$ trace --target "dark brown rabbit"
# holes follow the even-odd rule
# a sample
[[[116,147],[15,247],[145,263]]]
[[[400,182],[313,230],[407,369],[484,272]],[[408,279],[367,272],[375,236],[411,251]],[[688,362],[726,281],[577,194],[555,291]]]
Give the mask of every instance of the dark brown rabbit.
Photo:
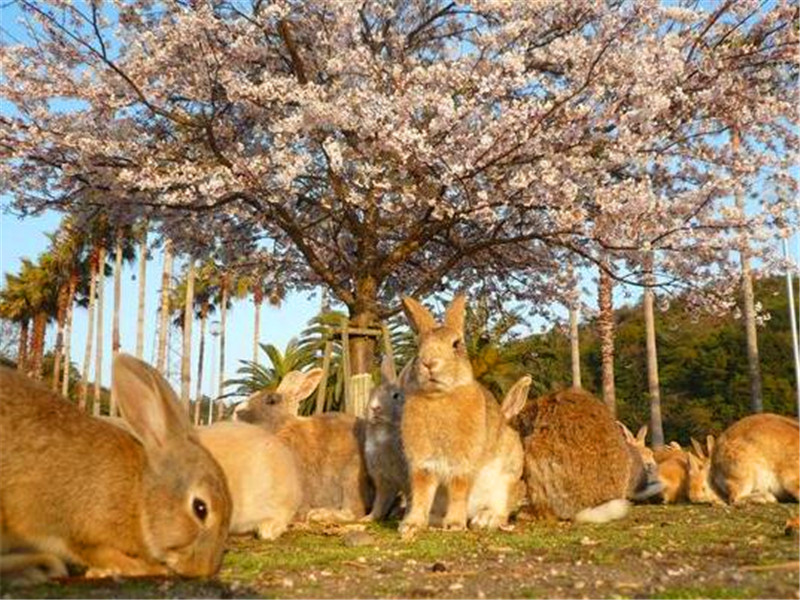
[[[38,579],[43,573],[58,574],[58,560],[88,567],[87,576],[179,574],[189,576],[212,576],[220,566],[231,513],[231,501],[223,471],[198,441],[189,420],[167,382],[155,369],[123,353],[114,358],[112,388],[127,426],[123,428],[90,416],[39,384],[9,369],[0,368],[0,437],[3,447],[0,456],[0,535],[3,553],[0,563],[3,578]]]

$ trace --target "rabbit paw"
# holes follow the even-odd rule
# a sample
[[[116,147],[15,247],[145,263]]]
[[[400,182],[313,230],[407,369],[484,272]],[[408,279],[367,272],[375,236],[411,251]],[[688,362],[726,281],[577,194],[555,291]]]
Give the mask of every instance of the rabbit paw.
[[[268,520],[260,523],[257,528],[256,535],[259,539],[266,540],[276,540],[286,529],[287,525],[288,524],[273,520]]]
[[[41,584],[53,578],[68,576],[67,568],[61,559],[54,555],[46,554],[27,555],[23,554],[12,554],[3,556],[3,567],[9,570],[3,572],[3,581],[7,583],[12,587],[23,587]]]
[[[406,519],[399,524],[398,531],[400,534],[402,540],[412,540],[416,535],[418,533],[424,529],[424,523],[418,523],[418,522]]]
[[[120,569],[108,568],[90,567],[86,572],[84,576],[89,579],[115,578],[120,576]]]
[[[466,530],[466,522],[462,519],[452,519],[445,518],[442,524],[442,528],[447,531],[462,531]]]
[[[505,519],[488,509],[484,509],[479,511],[470,521],[470,528],[477,529],[494,530],[500,528],[504,523]]]
[[[366,523],[373,522],[378,520],[374,513],[371,512],[360,519],[359,520],[360,522],[364,522]]]

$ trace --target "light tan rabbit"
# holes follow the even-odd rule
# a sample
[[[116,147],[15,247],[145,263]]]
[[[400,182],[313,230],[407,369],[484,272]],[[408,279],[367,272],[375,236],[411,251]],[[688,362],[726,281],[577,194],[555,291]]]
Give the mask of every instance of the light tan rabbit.
[[[525,455],[525,481],[531,510],[538,515],[587,522],[603,522],[624,517],[629,509],[628,498],[638,486],[647,485],[647,479],[637,452],[631,452],[611,414],[602,402],[583,390],[572,388],[547,395],[530,402],[512,423],[522,436]]]
[[[403,451],[400,429],[404,402],[404,394],[391,365],[391,359],[384,357],[381,366],[381,384],[372,390],[367,408],[364,452],[368,474],[371,478],[375,487],[375,496],[371,511],[364,519],[371,520],[379,520],[385,518],[400,493],[408,500],[409,494],[409,481],[407,465]]]
[[[305,373],[294,371],[288,374],[275,391],[254,394],[235,409],[234,420],[255,424],[274,434],[292,451],[297,464],[303,498],[297,513],[297,519],[322,520],[351,520],[363,517],[371,503],[371,491],[363,453],[364,430],[365,425],[362,419],[340,413],[326,413],[309,417],[296,416],[299,402],[314,390],[322,377],[322,369],[313,369]]]
[[[690,456],[690,492],[693,501],[704,501],[717,499],[733,504],[750,502],[761,503],[800,499],[800,427],[796,419],[774,414],[765,413],[747,416],[728,427],[708,449],[708,457],[702,465],[696,465],[701,461],[696,457]]]
[[[648,425],[642,425],[635,436],[622,422],[616,421],[627,443],[632,462],[634,475],[630,482],[628,498],[638,502],[648,500],[660,494],[664,487],[658,476],[658,469],[653,450],[646,445],[646,437],[648,430]]]
[[[114,358],[112,386],[129,431],[87,415],[41,385],[11,370],[0,368],[0,436],[3,446],[0,456],[0,536],[3,554],[0,560],[0,572],[11,581],[17,573],[35,579],[37,567],[58,574],[58,560],[88,567],[87,576],[121,575],[130,576],[176,573],[187,576],[214,575],[220,565],[231,513],[231,501],[222,470],[198,441],[189,421],[170,386],[157,371],[125,353]]]
[[[694,451],[687,454],[688,464],[687,472],[688,476],[687,496],[691,503],[704,503],[723,504],[724,502],[717,492],[713,489],[710,476],[711,458],[715,441],[713,436],[708,435],[706,439],[706,449],[692,437],[691,442]]]
[[[411,506],[400,526],[400,534],[406,537],[427,526],[434,498],[440,485],[445,490],[448,502],[442,525],[445,529],[464,529],[467,524],[469,508],[468,499],[476,477],[481,470],[503,476],[491,493],[481,494],[479,490],[472,508],[476,511],[474,523],[478,527],[495,527],[507,516],[511,486],[504,485],[507,471],[513,471],[514,453],[508,457],[508,464],[489,464],[497,455],[498,444],[507,442],[513,446],[514,435],[509,436],[503,432],[507,426],[500,407],[488,391],[475,381],[464,341],[465,296],[459,294],[446,310],[443,323],[440,327],[426,308],[412,298],[403,298],[404,309],[419,340],[418,356],[413,361],[405,382],[406,399],[401,426],[402,440],[410,474]]]
[[[300,479],[294,453],[276,436],[257,426],[241,422],[220,422],[210,426],[196,428],[200,441],[211,453],[225,472],[233,504],[230,532],[235,534],[255,532],[260,539],[274,540],[284,532],[300,507],[302,500]]]

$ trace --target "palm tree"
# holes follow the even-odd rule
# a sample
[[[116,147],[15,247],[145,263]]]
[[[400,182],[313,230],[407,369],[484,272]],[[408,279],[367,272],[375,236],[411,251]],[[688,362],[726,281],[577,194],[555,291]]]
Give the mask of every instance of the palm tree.
[[[142,360],[144,347],[145,300],[147,262],[148,256],[147,245],[148,223],[146,221],[141,224],[139,234],[138,265],[139,269],[138,276],[138,296],[137,319],[136,348],[136,357]]]
[[[661,401],[658,368],[658,359],[656,341],[654,306],[654,292],[653,287],[654,283],[653,270],[654,257],[652,249],[645,248],[644,261],[645,286],[643,296],[643,305],[645,328],[647,360],[648,389],[650,398],[650,425],[652,446],[656,447],[664,445],[663,423],[661,413]]]
[[[6,273],[6,280],[4,288],[0,292],[0,317],[17,324],[20,329],[17,356],[17,369],[24,372],[27,368],[27,358],[29,339],[29,328],[33,312],[30,302],[25,292],[25,288],[18,275]]]
[[[613,280],[605,267],[601,265],[599,276],[598,300],[599,310],[597,324],[601,347],[602,369],[602,399],[614,416],[616,413],[615,387],[614,374],[614,321],[613,298]]]
[[[104,337],[103,316],[105,277],[106,246],[102,245],[99,248],[98,264],[102,266],[99,270],[100,274],[97,287],[97,311],[96,315],[97,319],[96,332],[97,337],[96,344],[94,390],[93,415],[99,416],[101,412],[102,361],[103,357],[103,341]],[[110,406],[110,415],[115,417],[115,405]]]
[[[194,304],[195,270],[195,260],[189,256],[187,268],[184,303],[183,336],[183,341],[181,361],[181,400],[187,413],[190,414],[191,361],[191,349],[192,327]]]
[[[121,346],[120,327],[119,323],[120,319],[121,301],[121,282],[123,262],[132,263],[135,256],[135,252],[133,242],[133,232],[131,226],[117,226],[115,230],[114,241],[114,301],[112,323],[112,352],[115,356],[120,350]],[[115,409],[114,400],[112,397],[112,408]]]
[[[88,388],[89,374],[94,337],[95,311],[95,302],[98,274],[100,270],[99,255],[99,249],[96,244],[93,244],[89,257],[89,263],[90,267],[89,274],[88,315],[88,325],[82,372],[80,388],[79,403],[80,410],[86,410],[88,394]]]
[[[45,253],[40,255],[38,265],[27,259],[23,259],[19,280],[24,289],[24,293],[31,308],[33,316],[33,329],[30,342],[29,356],[30,360],[27,373],[35,379],[41,379],[46,329],[48,322],[56,312],[56,285],[52,265],[53,257]]]
[[[167,341],[169,325],[170,307],[170,290],[172,274],[172,240],[166,239],[164,243],[164,258],[162,274],[160,320],[158,332],[157,365],[158,370],[164,374],[166,373],[167,349]]]

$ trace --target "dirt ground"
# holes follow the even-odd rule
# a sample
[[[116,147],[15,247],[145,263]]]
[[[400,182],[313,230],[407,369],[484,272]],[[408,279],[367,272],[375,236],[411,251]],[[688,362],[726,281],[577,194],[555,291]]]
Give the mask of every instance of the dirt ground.
[[[20,589],[2,588],[2,597],[83,597],[88,598],[213,597],[358,598],[381,597],[438,598],[800,598],[798,537],[784,533],[785,520],[798,514],[797,504],[732,508],[701,506],[638,506],[622,521],[601,525],[518,520],[510,532],[426,532],[410,543],[401,541],[396,531],[397,523],[332,526],[296,526],[276,542],[265,542],[246,537],[231,538],[220,575],[212,580],[154,579],[90,580],[75,577],[43,586]]]

